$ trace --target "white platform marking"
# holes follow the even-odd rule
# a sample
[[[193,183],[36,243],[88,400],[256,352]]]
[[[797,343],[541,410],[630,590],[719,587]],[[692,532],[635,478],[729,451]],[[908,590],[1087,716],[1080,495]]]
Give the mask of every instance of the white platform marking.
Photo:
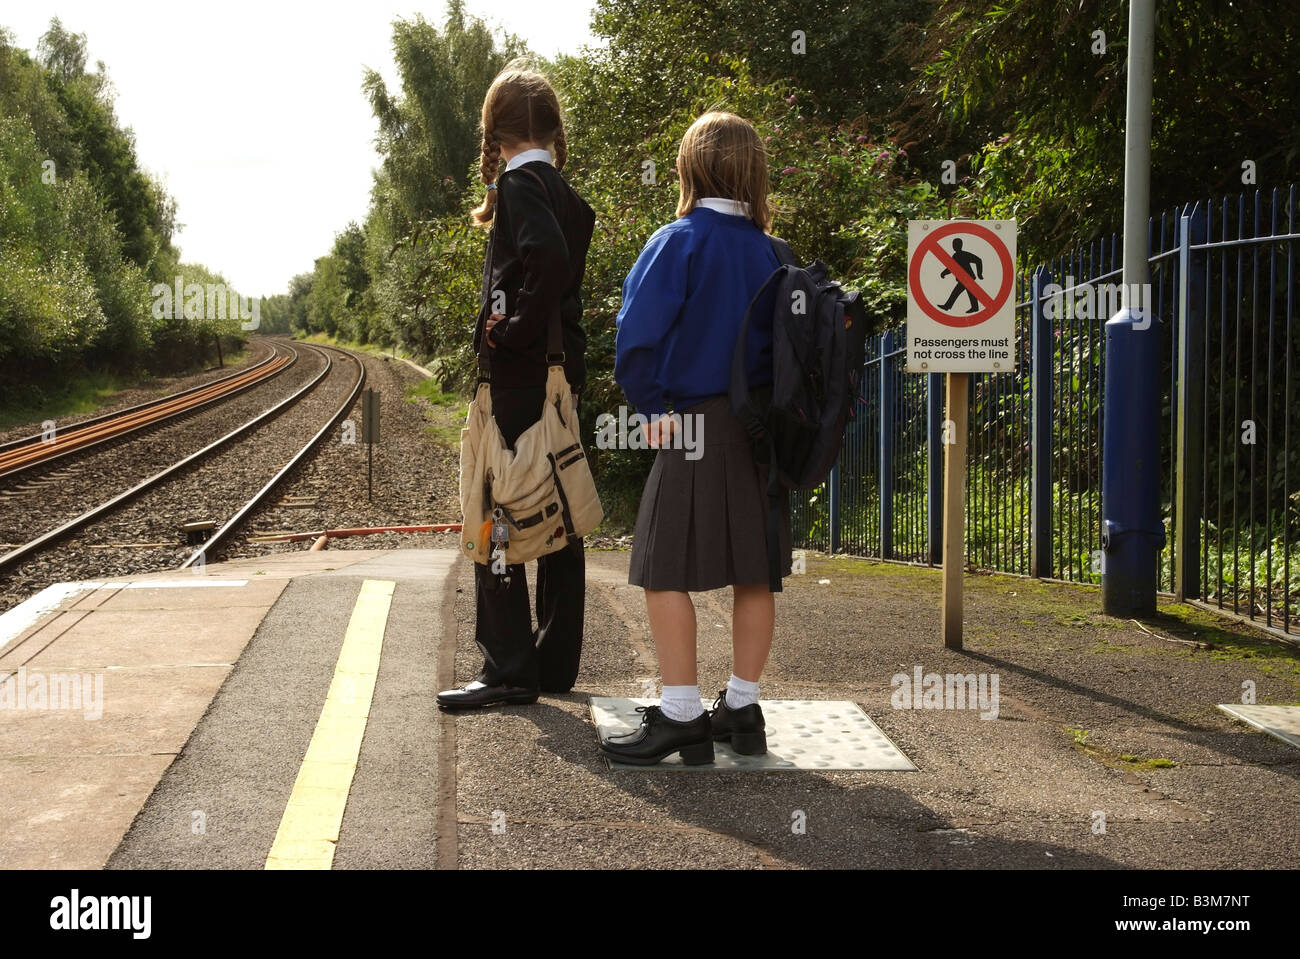
[[[804,701],[762,700],[761,705],[766,723],[768,754],[761,756],[742,756],[733,752],[727,743],[715,742],[715,761],[712,765],[686,766],[677,753],[654,766],[636,766],[610,761],[611,768],[648,771],[769,770],[885,770],[916,771],[916,767],[855,703],[844,701]],[[634,730],[642,719],[635,707],[657,704],[658,700],[591,697],[589,706],[601,740]],[[706,711],[712,707],[712,701],[701,700]]]
[[[1300,706],[1221,704],[1217,707],[1228,714],[1295,747],[1300,748]]]

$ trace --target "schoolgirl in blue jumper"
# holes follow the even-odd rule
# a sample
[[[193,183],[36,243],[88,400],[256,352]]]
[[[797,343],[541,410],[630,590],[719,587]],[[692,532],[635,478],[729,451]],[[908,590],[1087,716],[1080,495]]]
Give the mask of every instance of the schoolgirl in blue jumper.
[[[770,235],[767,156],[751,123],[731,113],[709,112],[688,128],[679,150],[680,200],[675,221],[654,232],[625,281],[617,327],[615,378],[639,413],[649,417],[648,440],[658,451],[642,497],[635,528],[629,583],[643,587],[663,682],[660,705],[645,707],[642,725],[630,735],[606,739],[601,750],[618,761],[649,765],[678,752],[686,763],[712,762],[714,740],[727,740],[738,753],[766,752],[764,721],[759,703],[759,680],[773,640],[775,605],[768,578],[766,535],[766,469],[755,460],[744,425],[731,413],[727,396],[734,348],[750,300],[779,264]],[[690,592],[732,587],[733,674],[709,713],[702,708],[697,678],[695,611]],[[755,330],[749,347],[751,383],[758,387],[772,383],[770,331]],[[790,574],[789,515],[780,526],[783,575]],[[693,417],[695,448],[689,453],[680,439],[683,417]]]

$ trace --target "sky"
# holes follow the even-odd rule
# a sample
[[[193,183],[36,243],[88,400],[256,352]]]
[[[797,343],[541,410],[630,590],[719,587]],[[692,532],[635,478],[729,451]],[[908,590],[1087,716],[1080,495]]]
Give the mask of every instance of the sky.
[[[391,22],[420,13],[437,25],[444,19],[445,0],[318,0],[226,0],[204,3],[150,0],[41,0],[3,4],[0,25],[14,33],[17,45],[32,52],[54,16],[66,29],[87,35],[90,68],[102,59],[114,89],[119,122],[135,131],[139,163],[160,178],[177,202],[181,230],[175,238],[185,261],[200,263],[219,273],[244,295],[265,296],[287,291],[291,276],[311,270],[315,259],[328,252],[335,234],[366,213],[373,169],[380,163],[373,146],[376,126],[360,87],[364,67],[376,68],[397,89],[391,46]],[[588,29],[592,0],[465,0],[467,12],[522,37],[537,54],[574,53],[593,40]]]

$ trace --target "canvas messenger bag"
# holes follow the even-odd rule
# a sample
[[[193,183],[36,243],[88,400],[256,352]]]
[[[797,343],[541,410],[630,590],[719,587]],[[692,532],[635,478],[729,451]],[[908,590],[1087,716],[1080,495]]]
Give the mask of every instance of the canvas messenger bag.
[[[461,543],[463,551],[478,563],[491,565],[496,547],[503,547],[505,564],[523,563],[563,548],[571,538],[589,534],[603,518],[603,511],[580,437],[575,400],[564,373],[563,339],[559,312],[553,311],[548,327],[546,392],[540,419],[519,436],[512,451],[507,445],[493,415],[490,382],[481,377],[461,435],[460,465]]]
[[[574,400],[561,365],[549,365],[542,417],[519,436],[513,451],[508,448],[492,414],[490,383],[481,382],[471,403],[461,441],[460,497],[463,516],[461,547],[476,563],[489,564],[493,556],[493,524],[506,526],[505,563],[522,563],[563,548],[571,537],[581,537],[591,532],[603,518],[603,511],[580,437]],[[552,346],[559,336],[558,319],[552,332]]]

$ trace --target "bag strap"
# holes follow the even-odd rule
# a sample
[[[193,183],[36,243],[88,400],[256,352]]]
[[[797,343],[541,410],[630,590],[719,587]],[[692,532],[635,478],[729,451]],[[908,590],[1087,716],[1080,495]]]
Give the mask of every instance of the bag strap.
[[[566,360],[563,342],[563,332],[558,308],[552,314],[548,322],[546,362],[548,366],[563,366]],[[555,208],[554,199],[548,186],[538,174],[523,165],[514,169],[533,178],[542,188],[554,212]],[[494,223],[492,238],[489,245],[489,276],[495,251],[496,236]],[[490,366],[484,354],[480,354],[479,363],[481,374],[485,370],[490,381]],[[498,192],[497,200],[498,208],[502,204],[503,196],[499,188],[501,177],[511,171],[507,170],[498,177]]]
[[[479,353],[477,358],[479,372],[477,384],[491,383],[491,367],[490,356],[492,348],[489,341]],[[487,260],[485,267],[486,277],[491,277],[494,265],[497,235],[496,209],[494,209],[493,224],[489,234]],[[490,335],[485,325],[483,336],[486,341]],[[501,195],[497,188],[497,199],[498,209],[501,202]]]
[[[479,352],[477,359],[479,374],[477,384],[491,383],[490,344],[485,344],[483,349]],[[495,213],[492,231],[489,236],[486,268],[487,274],[490,278],[495,256],[496,234]],[[485,320],[485,326],[483,337],[487,340],[488,334]],[[497,198],[499,204],[500,200],[499,194]]]
[[[746,322],[742,323],[736,350],[733,355],[732,386],[733,410],[745,425],[753,441],[753,448],[766,454],[768,474],[768,506],[766,522],[766,541],[770,592],[776,593],[784,591],[781,577],[780,534],[783,490],[781,484],[775,437],[767,428],[762,416],[749,398],[745,343],[749,314],[773,282],[787,273],[785,267],[797,268],[798,264],[789,243],[774,236],[770,236],[771,245],[781,265],[769,278],[755,295],[746,314]]]
[[[769,235],[769,239],[780,264],[785,265],[798,266],[791,246],[784,240],[773,235]]]
[[[788,243],[774,236],[769,236],[772,248],[781,264],[768,278],[753,296],[746,311],[733,352],[729,389],[730,403],[733,412],[742,422],[751,438],[755,451],[764,454],[768,449],[768,433],[762,411],[756,408],[750,395],[747,358],[747,337],[750,320],[756,305],[772,285],[786,275],[786,267],[797,267],[792,251]]]

